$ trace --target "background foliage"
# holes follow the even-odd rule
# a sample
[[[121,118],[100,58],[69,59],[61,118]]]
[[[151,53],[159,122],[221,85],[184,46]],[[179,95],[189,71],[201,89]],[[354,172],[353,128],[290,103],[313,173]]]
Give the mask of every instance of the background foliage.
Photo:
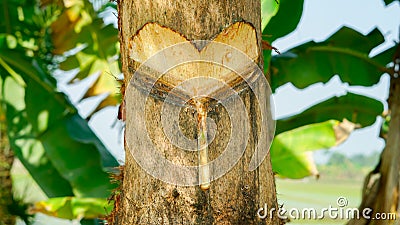
[[[36,204],[37,211],[65,218],[93,218],[106,213],[103,206],[115,185],[110,182],[109,174],[118,163],[88,125],[91,115],[108,106],[118,105],[120,101],[118,77],[120,78],[118,31],[112,24],[106,24],[100,15],[109,8],[115,8],[114,3],[107,3],[96,9],[88,0],[53,1],[1,0],[0,21],[0,86],[2,127],[6,127],[10,145],[15,154],[50,199]],[[385,40],[378,28],[365,35],[345,26],[324,41],[306,43],[279,54],[273,54],[270,49],[264,49],[265,72],[269,75],[272,88],[274,92],[281,86],[289,82],[301,90],[317,82],[326,82],[337,73],[343,81],[351,85],[368,86],[376,84],[384,73],[393,74],[393,59],[397,45],[371,58],[370,51]],[[355,128],[369,126],[383,113],[383,104],[377,100],[353,93],[328,99],[311,107],[296,115],[278,120],[275,140],[271,147],[271,158],[274,170],[280,177],[299,178],[319,174],[310,152],[330,148],[343,142]],[[262,14],[263,41],[268,44],[292,32],[297,26],[302,15],[304,0],[281,0],[278,5],[275,0],[261,0]],[[65,94],[59,91],[54,74],[60,71],[72,74],[71,84],[96,77],[80,100],[101,96],[102,100],[88,118],[83,118]],[[351,127],[338,132],[346,124]],[[386,5],[393,2],[385,0]]]

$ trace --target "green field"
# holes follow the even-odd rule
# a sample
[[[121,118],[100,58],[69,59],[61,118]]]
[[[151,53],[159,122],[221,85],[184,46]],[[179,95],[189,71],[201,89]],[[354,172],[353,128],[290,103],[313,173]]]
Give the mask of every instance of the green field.
[[[283,204],[283,207],[288,210],[295,208],[300,210],[304,208],[315,208],[319,213],[322,208],[328,208],[330,204],[333,207],[338,207],[337,200],[340,197],[345,197],[348,201],[348,206],[343,209],[356,207],[357,208],[361,200],[361,196],[362,180],[349,180],[326,178],[322,178],[318,180],[311,178],[300,180],[276,179],[277,191],[277,196],[279,204]],[[332,225],[345,224],[347,220],[343,220],[325,218],[321,220],[293,220],[287,223],[291,225],[302,224],[327,224]]]
[[[304,208],[314,208],[319,212],[322,208],[326,208],[330,205],[337,208],[337,198],[343,196],[348,200],[348,207],[357,207],[361,200],[361,195],[362,179],[365,174],[359,173],[358,177],[333,176],[333,173],[327,173],[318,180],[311,177],[300,180],[282,179],[276,177],[277,194],[278,202],[287,210],[295,208],[300,210]],[[13,177],[16,196],[23,199],[28,202],[34,202],[46,198],[44,194],[21,165],[17,162],[13,169]],[[71,221],[57,219],[53,217],[49,217],[42,214],[37,214],[34,225],[58,224],[62,225],[79,224],[78,221],[69,222]],[[290,225],[319,224],[334,225],[345,224],[346,220],[334,220],[326,218],[322,220],[293,220],[288,223]],[[341,172],[336,170],[337,175]],[[17,224],[21,225],[24,224],[20,222]]]

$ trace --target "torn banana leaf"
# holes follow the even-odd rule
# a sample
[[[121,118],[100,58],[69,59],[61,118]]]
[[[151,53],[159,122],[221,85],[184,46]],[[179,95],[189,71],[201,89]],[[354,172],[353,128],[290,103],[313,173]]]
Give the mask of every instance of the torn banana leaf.
[[[272,144],[270,152],[273,171],[281,177],[297,179],[312,175],[316,176],[320,175],[313,160],[312,151],[323,149],[327,149],[338,145],[347,139],[352,131],[356,128],[356,125],[346,120],[342,122],[335,120],[330,120],[325,122],[306,125],[289,131],[284,132],[276,136]]]

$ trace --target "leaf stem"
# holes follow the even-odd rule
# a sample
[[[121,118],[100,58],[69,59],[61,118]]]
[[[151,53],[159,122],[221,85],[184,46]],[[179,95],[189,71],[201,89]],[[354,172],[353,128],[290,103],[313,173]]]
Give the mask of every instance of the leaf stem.
[[[354,51],[350,49],[340,47],[328,46],[313,46],[315,47],[310,47],[307,51],[325,52],[340,53],[352,56],[363,60],[368,63],[377,68],[381,71],[390,74],[392,71],[384,65],[382,65],[376,62],[365,54],[357,51]]]

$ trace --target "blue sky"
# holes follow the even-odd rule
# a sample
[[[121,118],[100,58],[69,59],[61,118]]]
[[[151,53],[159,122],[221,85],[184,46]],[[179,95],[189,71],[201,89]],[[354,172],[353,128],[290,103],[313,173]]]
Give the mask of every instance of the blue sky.
[[[400,7],[398,2],[385,7],[382,0],[305,0],[303,17],[296,31],[282,39],[278,40],[272,44],[282,52],[310,40],[322,41],[344,25],[348,26],[364,34],[368,33],[377,26],[384,35],[387,42],[373,50],[373,55],[393,45],[394,40],[399,41]],[[335,95],[341,95],[348,91],[360,93],[373,97],[385,102],[387,98],[389,77],[384,75],[378,85],[368,88],[351,87],[341,83],[339,77],[335,76],[326,84],[316,84],[304,90],[299,90],[290,85],[286,85],[278,90],[275,99],[277,115],[281,117],[298,112],[322,100]],[[104,142],[108,149],[120,160],[124,160],[124,153],[121,129],[122,124],[116,121],[118,107],[110,107],[93,116],[90,124],[94,131]],[[379,120],[373,126],[361,129],[353,133],[348,141],[330,151],[339,151],[350,155],[358,153],[369,153],[383,148],[383,141],[378,138],[380,123]],[[59,87],[64,91],[70,96],[72,102],[76,103],[82,96],[85,89],[97,77],[93,77],[79,84],[66,86],[65,84]],[[85,101],[77,105],[81,114],[85,115],[88,108],[94,107],[98,101]],[[321,151],[316,155],[317,161],[324,161],[326,155]],[[116,18],[111,12],[107,19],[111,22],[116,22]],[[69,76],[64,75],[59,77],[62,82],[68,80],[73,74]],[[45,217],[42,221],[47,221],[51,218]],[[61,224],[61,220],[56,221]]]
[[[394,45],[394,41],[399,41],[400,17],[400,6],[397,2],[385,7],[383,0],[371,0],[367,1],[359,0],[305,0],[304,11],[300,24],[294,32],[283,38],[276,41],[273,45],[283,52],[297,45],[312,40],[317,41],[323,41],[342,26],[348,26],[364,34],[368,33],[377,27],[383,34],[385,38],[385,43],[372,50],[371,55],[375,55],[384,50]],[[369,88],[352,87],[347,84],[343,84],[338,76],[334,76],[327,84],[320,83],[301,91],[289,84],[277,91],[275,98],[277,113],[278,117],[292,114],[303,110],[313,104],[334,95],[339,96],[344,94],[349,91],[366,95],[377,99],[385,103],[385,108],[388,95],[389,76],[384,74],[378,84]],[[347,155],[360,154],[369,154],[373,151],[380,151],[384,146],[384,142],[378,136],[381,123],[381,119],[378,119],[376,123],[372,126],[355,131],[346,142],[339,146],[330,150],[334,151],[338,151]],[[316,154],[316,161],[323,162],[325,158],[322,150],[321,151]]]
[[[399,41],[400,7],[398,1],[386,7],[382,0],[305,0],[303,16],[297,29],[289,35],[274,42],[273,45],[283,52],[302,43],[312,40],[321,42],[344,25],[352,28],[364,34],[368,33],[376,27],[384,34],[386,42],[372,51],[371,56],[394,45],[394,41]],[[340,96],[349,91],[360,93],[373,97],[385,102],[388,95],[388,89],[389,77],[384,75],[379,83],[373,87],[369,88],[351,87],[347,84],[343,84],[338,76],[334,76],[327,84],[318,83],[301,91],[288,84],[278,90],[275,96],[276,113],[279,118],[301,111],[314,104],[335,95]],[[110,107],[95,115],[89,123],[94,130],[118,159],[123,160],[124,156],[122,145],[121,123],[116,122],[117,107]],[[378,137],[380,125],[380,119],[373,126],[355,131],[348,140],[340,146],[332,149],[350,155],[358,153],[368,153],[375,151],[382,150],[384,143]],[[70,94],[73,102],[80,98],[78,93],[84,83],[68,87],[62,86],[63,90]],[[88,103],[93,105],[97,103],[85,101],[78,106],[84,114]],[[324,154],[316,153],[317,161],[324,161]],[[110,15],[106,18],[112,22],[116,22],[116,18],[110,11]],[[85,82],[90,83],[90,79]]]

